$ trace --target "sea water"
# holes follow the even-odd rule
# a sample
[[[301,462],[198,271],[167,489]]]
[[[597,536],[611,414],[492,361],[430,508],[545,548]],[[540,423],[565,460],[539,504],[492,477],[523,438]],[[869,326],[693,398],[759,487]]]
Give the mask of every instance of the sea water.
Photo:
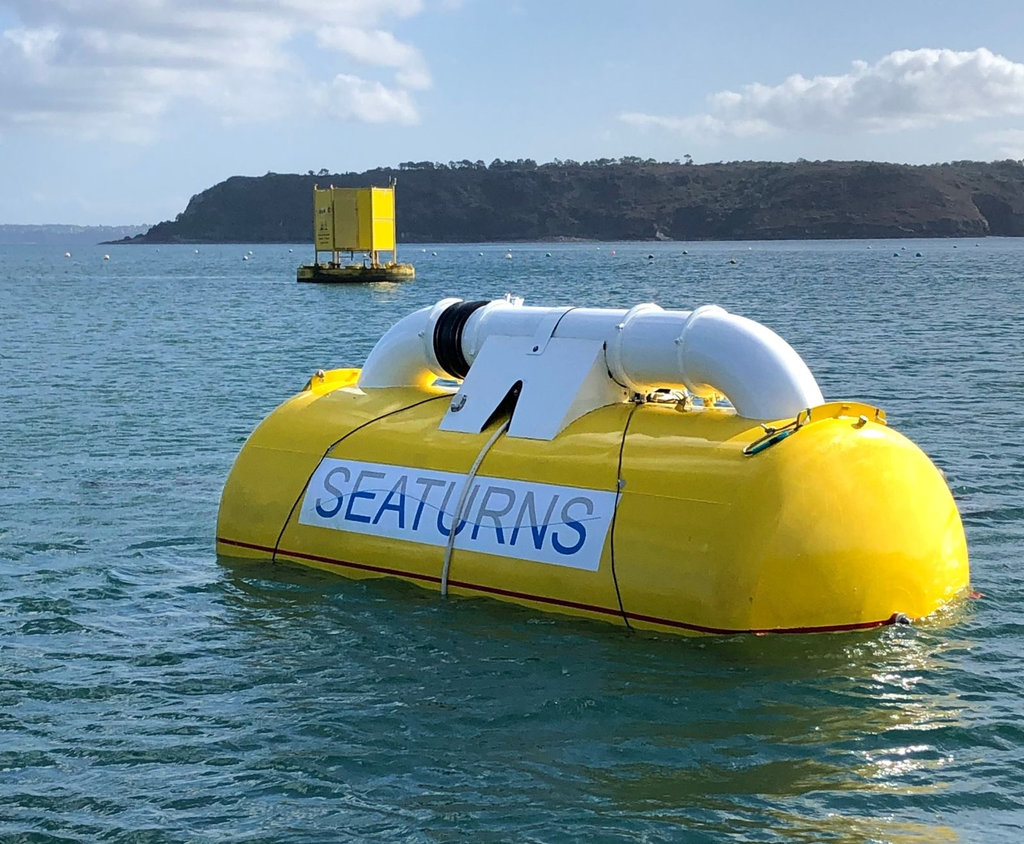
[[[1020,569],[1024,555],[1024,327],[1024,242],[972,240],[721,243],[409,245],[398,256],[417,265],[416,281],[400,285],[322,286],[295,283],[295,267],[313,256],[307,245],[143,246],[0,248],[0,842],[651,841],[1019,841],[1024,823],[1024,636]],[[399,317],[442,298],[491,299],[509,292],[531,303],[626,307],[649,300],[674,309],[714,303],[773,327],[803,355],[828,398],[855,398],[876,404],[946,472],[967,529],[975,596],[917,626],[836,635],[693,638],[633,634],[616,627],[542,614],[484,599],[450,599],[398,582],[349,580],[284,564],[244,563],[215,557],[214,534],[220,490],[236,454],[252,427],[320,368],[360,365],[379,335]]]

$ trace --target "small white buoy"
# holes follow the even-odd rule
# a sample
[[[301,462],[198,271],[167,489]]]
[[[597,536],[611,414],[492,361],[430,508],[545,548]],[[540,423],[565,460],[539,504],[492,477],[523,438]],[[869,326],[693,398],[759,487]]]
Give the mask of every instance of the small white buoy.
[[[104,254],[103,259],[103,260],[108,261],[110,260],[110,258],[109,254]]]
[[[199,250],[197,249],[195,249],[194,252],[195,254],[199,254]]]
[[[249,260],[249,256],[244,254],[242,260],[245,261]]]
[[[510,260],[513,258],[511,251],[507,251],[505,255],[505,259]]]
[[[65,259],[66,258],[70,258],[71,257],[71,253],[68,251],[67,250],[64,254]]]

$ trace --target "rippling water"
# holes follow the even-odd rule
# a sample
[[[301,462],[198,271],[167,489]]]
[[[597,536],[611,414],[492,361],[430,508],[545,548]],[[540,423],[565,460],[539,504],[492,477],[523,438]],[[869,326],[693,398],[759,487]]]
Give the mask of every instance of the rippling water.
[[[64,253],[41,247],[0,246],[0,842],[249,842],[398,841],[1020,841],[1024,824],[1022,561],[1024,546],[1023,356],[1024,242],[989,240],[803,243],[514,245],[507,261],[505,245],[407,247],[419,275],[411,285],[340,287],[295,284],[294,271],[308,247],[100,247]],[[689,639],[629,634],[614,627],[537,614],[485,600],[447,600],[404,584],[347,580],[282,564],[241,564],[215,558],[214,528],[221,485],[243,440],[260,419],[319,368],[358,364],[394,319],[443,297],[486,298],[522,294],[528,303],[627,306],[648,300],[683,309],[712,302],[772,326],[803,354],[828,398],[858,398],[877,404],[946,471],[966,524],[977,598],[919,626],[842,635]]]

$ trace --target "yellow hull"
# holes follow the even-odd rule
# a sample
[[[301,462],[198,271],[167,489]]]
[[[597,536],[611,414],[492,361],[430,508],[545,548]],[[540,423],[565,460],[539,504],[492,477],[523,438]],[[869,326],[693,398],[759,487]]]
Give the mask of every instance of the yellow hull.
[[[412,281],[415,277],[414,265],[401,263],[377,266],[350,265],[342,266],[324,264],[304,265],[297,268],[297,281],[302,282],[335,283],[368,283]]]
[[[968,588],[968,557],[961,520],[944,478],[918,447],[884,424],[884,414],[859,403],[830,403],[814,408],[798,430],[769,442],[760,424],[723,409],[686,408],[675,404],[611,404],[584,414],[549,441],[497,435],[500,415],[478,434],[438,430],[452,395],[436,387],[357,388],[359,369],[324,372],[260,424],[240,453],[224,488],[217,528],[217,551],[224,556],[287,560],[357,578],[394,576],[432,590],[467,596],[488,596],[539,609],[652,630],[683,633],[814,632],[862,629],[928,616]],[[455,478],[465,478],[483,450],[462,523],[453,524]],[[592,561],[577,561],[590,542]]]

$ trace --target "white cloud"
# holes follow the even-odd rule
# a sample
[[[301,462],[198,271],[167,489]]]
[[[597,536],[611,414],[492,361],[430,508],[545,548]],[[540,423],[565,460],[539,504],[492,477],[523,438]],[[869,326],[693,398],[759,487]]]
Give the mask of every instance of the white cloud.
[[[377,82],[369,82],[358,77],[339,74],[327,90],[323,107],[339,109],[342,116],[370,123],[399,123],[410,124],[416,122],[417,116],[416,110],[409,93],[403,90],[390,89]]]
[[[976,140],[992,149],[995,158],[1010,158],[1018,160],[1024,159],[1024,129],[1009,129],[985,134],[979,136]]]
[[[321,29],[317,34],[317,42],[322,46],[335,49],[350,56],[360,62],[371,66],[396,68],[396,78],[403,87],[418,90],[430,88],[431,78],[421,54],[415,47],[398,41],[392,33],[380,30],[365,30],[348,27],[335,26]]]
[[[873,65],[855,61],[850,72],[841,76],[791,76],[779,85],[750,84],[737,91],[722,91],[708,97],[708,113],[679,117],[626,113],[619,115],[622,121],[641,128],[658,128],[689,136],[700,134],[743,136],[774,133],[871,131],[881,132],[930,127],[945,122],[962,122],[980,118],[1024,114],[1024,65],[982,48],[960,52],[941,48],[894,51]]]
[[[0,0],[0,9],[19,22],[0,33],[0,130],[33,123],[57,130],[134,139],[145,138],[157,128],[159,117],[183,102],[198,103],[229,121],[283,118],[323,105],[325,116],[377,123],[413,123],[419,119],[413,92],[427,90],[433,82],[421,52],[383,27],[389,22],[421,13],[423,0],[240,0],[219,4],[193,0]],[[337,20],[358,21],[356,26],[336,27]]]
[[[641,129],[661,129],[689,136],[730,134],[739,137],[767,134],[777,131],[771,124],[761,119],[727,121],[709,114],[704,114],[687,117],[667,117],[632,112],[620,114],[620,120]]]

